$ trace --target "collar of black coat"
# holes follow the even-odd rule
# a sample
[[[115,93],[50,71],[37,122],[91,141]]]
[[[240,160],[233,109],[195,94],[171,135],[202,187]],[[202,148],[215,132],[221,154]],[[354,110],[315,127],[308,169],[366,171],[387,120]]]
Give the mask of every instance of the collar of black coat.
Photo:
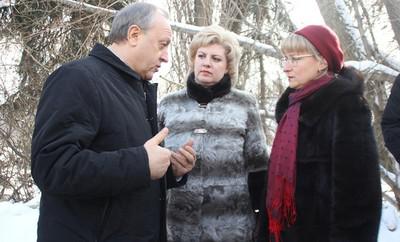
[[[157,87],[158,87],[157,83],[151,83],[146,80],[142,80],[138,73],[133,70],[111,51],[108,48],[101,44],[97,43],[93,48],[89,55],[99,59],[114,67],[119,72],[121,72],[132,78],[131,80],[135,80],[138,82],[132,82],[131,84],[138,92],[138,94],[142,96],[147,101],[152,101],[156,102],[157,96]],[[121,78],[127,79],[126,81],[130,80],[123,77]]]
[[[188,96],[192,98],[201,104],[207,104],[215,98],[224,96],[225,95],[230,92],[231,88],[231,80],[229,75],[225,74],[221,80],[219,82],[212,86],[208,87],[204,87],[196,82],[194,77],[194,73],[191,73],[188,78],[187,81],[187,90]]]
[[[363,96],[363,86],[364,80],[360,73],[355,69],[351,67],[344,67],[338,75],[337,73],[331,83],[312,94],[303,101],[301,105],[301,111],[299,121],[300,122],[307,126],[313,126],[320,118],[327,111],[342,97],[349,94]],[[296,90],[292,88],[287,88],[279,99],[276,106],[275,116],[278,123],[288,108],[289,94]]]
[[[127,65],[111,51],[106,47],[102,44],[96,43],[92,50],[88,55],[93,56],[105,62],[132,77],[137,80],[141,80],[141,78],[138,73],[137,73],[133,70]]]

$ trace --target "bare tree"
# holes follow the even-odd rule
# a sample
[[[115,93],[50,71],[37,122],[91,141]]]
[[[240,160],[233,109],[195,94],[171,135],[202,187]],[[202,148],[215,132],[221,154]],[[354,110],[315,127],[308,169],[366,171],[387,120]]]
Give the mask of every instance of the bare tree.
[[[400,1],[398,0],[383,0],[383,2],[387,11],[390,21],[395,37],[395,39],[400,46]]]
[[[62,5],[54,1],[17,1],[12,5],[1,8],[0,29],[0,38],[14,41],[22,50],[22,56],[17,67],[20,78],[17,92],[4,96],[5,102],[0,107],[0,159],[0,198],[26,201],[33,197],[33,183],[30,174],[30,145],[33,128],[35,111],[43,83],[51,71],[57,68],[60,64],[86,55],[93,43],[97,41],[105,41],[105,27],[109,22],[109,14],[87,12],[77,8],[66,8]],[[103,3],[91,2],[100,6],[110,7],[111,3],[102,0]]]
[[[359,60],[363,59],[365,50],[358,45],[357,44],[360,40],[350,32],[355,27],[345,22],[346,20],[342,14],[348,10],[346,5],[336,6],[336,1],[326,0],[316,0],[322,15],[326,24],[336,31],[341,41],[342,46],[345,52],[345,58],[351,60]]]
[[[195,14],[194,19],[195,20],[194,23],[196,26],[206,26],[211,24],[211,22],[213,14],[213,1],[211,0],[195,0],[194,11]]]

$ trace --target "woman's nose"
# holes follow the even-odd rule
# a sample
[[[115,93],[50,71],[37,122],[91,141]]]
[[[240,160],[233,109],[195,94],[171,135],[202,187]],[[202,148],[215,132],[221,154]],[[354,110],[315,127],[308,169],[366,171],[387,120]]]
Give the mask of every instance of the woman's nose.
[[[210,60],[208,59],[210,58],[204,58],[202,62],[202,65],[205,66],[209,67],[211,64]]]
[[[290,72],[288,71],[292,70],[292,64],[289,62],[284,62],[282,65],[282,67],[284,72]]]

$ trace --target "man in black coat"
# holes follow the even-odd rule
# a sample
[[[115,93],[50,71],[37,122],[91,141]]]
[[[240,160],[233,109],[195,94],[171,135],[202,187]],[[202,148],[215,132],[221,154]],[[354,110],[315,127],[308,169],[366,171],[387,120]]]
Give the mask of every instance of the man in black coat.
[[[148,242],[165,241],[165,189],[185,182],[185,174],[193,168],[195,161],[195,153],[190,140],[175,152],[159,146],[168,133],[166,128],[158,133],[156,113],[156,86],[148,82],[158,70],[162,62],[168,62],[168,47],[172,34],[166,13],[153,5],[145,3],[137,3],[124,8],[115,16],[109,38],[112,44],[108,48],[98,43],[86,58],[63,65],[51,74],[45,83],[37,111],[32,142],[32,174],[35,182],[42,192],[38,225],[38,241],[43,242],[111,241],[116,242]],[[174,177],[183,177],[178,183]]]
[[[386,147],[392,154],[396,160],[400,163],[400,75],[398,75],[392,87],[390,96],[389,97],[383,114],[381,123],[382,131]]]

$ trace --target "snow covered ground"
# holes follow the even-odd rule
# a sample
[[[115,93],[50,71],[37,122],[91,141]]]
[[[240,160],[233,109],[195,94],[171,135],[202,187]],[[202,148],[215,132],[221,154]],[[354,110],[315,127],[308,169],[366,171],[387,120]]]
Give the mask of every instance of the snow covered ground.
[[[38,196],[26,203],[22,203],[0,202],[0,242],[36,242],[36,225],[39,213],[39,204],[40,196]]]
[[[38,211],[40,195],[38,195],[32,200],[26,203],[22,203],[0,202],[0,242],[36,242],[36,225],[39,211]],[[383,201],[382,217],[378,242],[400,242],[400,213],[396,211],[396,209],[388,203]]]

